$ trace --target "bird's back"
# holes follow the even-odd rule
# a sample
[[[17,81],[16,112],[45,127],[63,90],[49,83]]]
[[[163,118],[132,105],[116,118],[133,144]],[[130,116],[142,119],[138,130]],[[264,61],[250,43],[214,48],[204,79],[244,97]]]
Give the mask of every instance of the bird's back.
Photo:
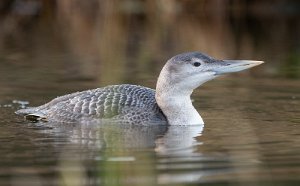
[[[101,121],[106,120],[134,124],[159,124],[166,123],[166,119],[157,104],[155,98],[155,90],[142,86],[123,84],[125,85],[116,85],[74,93],[59,97],[42,106],[24,109],[21,109],[15,113],[23,115],[28,119],[35,120],[40,120],[60,122],[74,122],[97,121]]]

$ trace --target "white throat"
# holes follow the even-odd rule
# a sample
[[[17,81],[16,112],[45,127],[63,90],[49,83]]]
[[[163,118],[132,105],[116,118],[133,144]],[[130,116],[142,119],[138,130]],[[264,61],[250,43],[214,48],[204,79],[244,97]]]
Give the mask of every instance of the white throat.
[[[167,118],[170,125],[195,125],[204,124],[203,120],[192,104],[190,97],[194,89],[195,89],[204,83],[217,77],[220,75],[233,72],[236,72],[264,63],[260,61],[244,60],[217,60],[198,52],[191,52],[177,55],[168,60],[168,61],[162,69],[157,81],[155,98],[158,105]]]
[[[166,116],[169,124],[172,125],[200,125],[204,124],[204,123],[200,115],[194,107],[190,98],[190,95],[171,95],[168,93],[164,93],[162,94],[156,94],[156,99],[157,103],[163,112]]]
[[[156,93],[155,97],[158,105],[167,118],[169,125],[200,125],[204,124],[204,123],[200,115],[194,107],[190,97],[192,93],[194,88],[196,88],[201,84],[209,80],[202,77],[207,77],[207,75],[200,77],[195,77],[198,79],[196,83],[193,78],[187,78],[187,83],[184,81],[180,81],[181,77],[174,74],[168,66],[164,66],[159,76],[156,87]],[[203,81],[199,81],[199,79],[203,79]]]

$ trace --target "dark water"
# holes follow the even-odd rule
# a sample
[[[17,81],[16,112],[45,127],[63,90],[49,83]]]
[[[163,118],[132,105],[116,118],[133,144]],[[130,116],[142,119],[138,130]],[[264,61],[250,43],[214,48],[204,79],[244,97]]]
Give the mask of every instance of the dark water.
[[[0,179],[0,185],[22,186],[27,185],[33,186],[56,185],[70,186],[89,185],[150,185],[178,185],[289,186],[300,185],[300,67],[299,43],[300,29],[299,3],[295,1],[206,1],[139,1],[87,1],[44,1],[2,0],[0,4]],[[247,71],[222,77],[207,83],[194,92],[193,97],[195,106],[205,121],[205,126],[185,126],[153,127],[106,125],[62,125],[55,123],[28,123],[13,113],[22,106],[35,106],[45,103],[58,96],[77,91],[113,84],[127,83],[138,84],[154,88],[160,70],[167,58],[184,51],[201,51],[218,58],[246,59],[263,60],[267,63]]]
[[[300,85],[299,80],[295,80],[264,78],[251,78],[240,75],[234,75],[221,78],[208,83],[194,92],[195,107],[200,111],[205,122],[204,128],[200,126],[140,127],[136,126],[96,125],[66,125],[62,126],[55,123],[27,123],[12,113],[21,106],[15,99],[26,97],[30,105],[42,103],[65,91],[65,87],[57,87],[53,89],[42,88],[30,89],[35,85],[24,85],[20,84],[17,90],[10,90],[9,86],[3,88],[9,91],[2,93],[0,132],[0,185],[136,185],[188,185],[192,184],[215,185],[299,185],[300,163],[300,109],[299,105]],[[79,90],[87,86],[78,86]],[[16,82],[9,83],[17,86]],[[55,83],[49,87],[56,87]]]

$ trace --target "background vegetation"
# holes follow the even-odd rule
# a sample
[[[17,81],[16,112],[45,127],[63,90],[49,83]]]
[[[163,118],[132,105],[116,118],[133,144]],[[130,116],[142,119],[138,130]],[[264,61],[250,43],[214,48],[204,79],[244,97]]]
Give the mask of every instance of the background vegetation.
[[[145,76],[149,73],[157,73],[165,61],[172,55],[186,51],[201,51],[218,58],[236,58],[266,60],[266,64],[260,71],[256,71],[256,75],[266,75],[295,78],[299,78],[300,58],[299,52],[300,40],[300,28],[299,19],[300,11],[299,1],[293,0],[254,1],[240,0],[168,0],[164,1],[154,0],[90,0],[86,1],[74,0],[1,0],[0,5],[0,64],[5,66],[3,73],[7,72],[7,65],[13,65],[20,70],[20,77],[27,79],[46,78],[52,79],[54,74],[63,79],[95,80],[106,84],[133,81],[132,72],[139,76]],[[15,75],[19,74],[15,70]]]

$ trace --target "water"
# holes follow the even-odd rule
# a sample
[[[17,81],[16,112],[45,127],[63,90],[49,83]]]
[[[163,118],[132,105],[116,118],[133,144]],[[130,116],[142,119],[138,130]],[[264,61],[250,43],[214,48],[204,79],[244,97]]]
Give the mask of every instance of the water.
[[[249,6],[246,10],[237,8],[239,3],[227,6],[226,1],[212,1],[202,2],[200,7],[193,1],[170,1],[166,2],[146,1],[147,7],[134,1],[123,3],[116,1],[103,1],[104,3],[84,1],[79,6],[77,1],[57,1],[53,4],[34,1],[23,12],[21,7],[28,1],[3,1],[7,10],[0,15],[0,160],[0,185],[22,186],[27,185],[34,186],[57,185],[61,186],[98,185],[112,186],[117,185],[166,185],[261,186],[295,186],[300,184],[300,140],[299,17],[297,6],[286,6],[291,4],[273,4],[271,11],[261,9],[267,4]],[[111,84],[132,83],[154,88],[158,74],[166,59],[180,52],[197,50],[202,51],[218,58],[248,59],[263,60],[267,63],[247,71],[221,77],[205,84],[195,91],[193,95],[194,105],[205,121],[205,126],[157,126],[153,127],[137,126],[100,125],[63,125],[56,123],[29,123],[13,113],[24,106],[36,106],[45,103],[58,96],[77,91],[99,87]],[[121,9],[115,13],[116,4]]]
[[[228,76],[214,80],[197,89],[193,97],[194,103],[204,119],[205,127],[197,126],[144,127],[140,126],[96,125],[61,125],[54,123],[29,123],[14,115],[14,111],[27,102],[17,101],[15,99],[28,96],[27,101],[39,104],[49,100],[57,91],[57,95],[66,90],[64,86],[54,90],[30,90],[24,85],[16,91],[2,93],[1,97],[5,100],[1,104],[0,145],[0,185],[143,185],[208,185],[299,185],[300,135],[299,129],[300,117],[299,97],[300,89],[298,80],[263,78],[240,77],[244,74]],[[78,86],[79,90],[87,87],[85,86]],[[16,84],[15,81],[6,84]],[[79,82],[78,85],[87,83]],[[73,81],[65,84],[73,84]],[[156,78],[152,76],[149,80]],[[7,86],[4,90],[11,87]]]

